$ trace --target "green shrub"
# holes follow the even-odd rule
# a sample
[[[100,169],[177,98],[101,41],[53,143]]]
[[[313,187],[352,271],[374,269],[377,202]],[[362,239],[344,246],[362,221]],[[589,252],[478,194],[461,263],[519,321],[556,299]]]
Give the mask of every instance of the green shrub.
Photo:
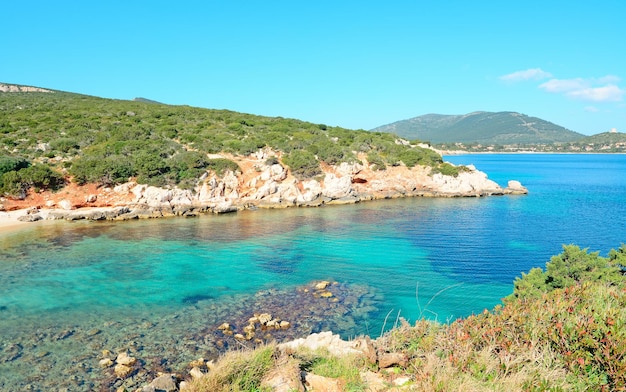
[[[216,158],[207,160],[206,168],[215,172],[218,176],[222,176],[227,171],[234,171],[232,172],[240,171],[240,168],[237,163],[231,160],[223,158]]]
[[[300,179],[306,179],[314,177],[322,173],[319,163],[315,157],[311,152],[304,150],[296,150],[283,157],[283,162],[290,168],[293,175]]]
[[[601,257],[598,252],[589,253],[587,249],[582,249],[574,245],[564,245],[562,253],[552,257],[546,265],[545,272],[539,268],[533,268],[527,274],[522,272],[522,278],[515,278],[513,297],[522,297],[539,296],[543,293],[559,288],[566,288],[583,282],[626,283],[626,277],[624,273],[624,265],[626,265],[626,246],[622,245],[621,249],[611,251],[608,258]]]
[[[368,153],[367,158],[368,163],[372,166],[372,170],[382,170],[386,169],[386,166],[383,160],[378,153],[372,151]]]
[[[21,198],[25,197],[27,191],[31,188],[38,190],[57,190],[64,186],[64,177],[60,174],[54,171],[44,164],[38,164],[17,170],[15,170],[4,173],[0,176],[0,193],[15,197]]]
[[[30,163],[24,158],[20,157],[4,156],[0,156],[0,175],[12,171],[17,171],[29,167]]]
[[[80,148],[79,144],[75,139],[69,138],[60,138],[51,141],[50,144],[51,149],[65,153],[67,153],[72,150],[76,150]]]
[[[440,173],[447,176],[458,177],[459,174],[468,170],[466,166],[455,166],[447,162],[443,162],[437,166],[432,169],[431,173],[433,174]]]

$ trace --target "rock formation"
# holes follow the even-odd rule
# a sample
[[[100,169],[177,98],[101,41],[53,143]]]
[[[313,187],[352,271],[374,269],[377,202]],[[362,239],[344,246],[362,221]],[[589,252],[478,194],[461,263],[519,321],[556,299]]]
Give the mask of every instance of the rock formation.
[[[192,216],[203,213],[224,213],[250,208],[280,208],[298,206],[319,206],[325,204],[344,204],[376,199],[404,197],[477,197],[510,194],[523,194],[528,192],[518,181],[510,181],[507,188],[503,188],[472,166],[467,167],[455,177],[432,172],[431,168],[422,166],[411,168],[403,166],[388,167],[384,170],[377,170],[362,157],[361,163],[344,163],[334,166],[322,164],[323,174],[313,179],[299,179],[293,176],[287,168],[278,163],[266,163],[268,156],[277,158],[276,152],[263,150],[246,158],[226,157],[237,161],[242,171],[228,171],[220,176],[208,171],[194,189],[162,188],[130,182],[102,190],[103,194],[90,193],[81,198],[78,207],[67,199],[45,202],[51,209],[43,210],[22,219],[28,221],[43,219],[62,219],[119,220],[176,216]],[[84,208],[97,205],[108,207]]]

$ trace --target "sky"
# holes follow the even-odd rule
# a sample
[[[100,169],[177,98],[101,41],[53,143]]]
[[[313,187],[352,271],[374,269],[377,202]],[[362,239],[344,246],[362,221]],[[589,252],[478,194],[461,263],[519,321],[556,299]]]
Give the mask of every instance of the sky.
[[[160,1],[7,0],[0,3],[0,82],[27,85],[117,99],[147,98],[165,103],[235,111],[268,116],[278,116],[355,129],[368,129],[425,114],[464,114],[476,111],[513,111],[544,119],[588,136],[613,129],[626,133],[626,0],[511,1],[467,0],[361,1],[236,1]]]

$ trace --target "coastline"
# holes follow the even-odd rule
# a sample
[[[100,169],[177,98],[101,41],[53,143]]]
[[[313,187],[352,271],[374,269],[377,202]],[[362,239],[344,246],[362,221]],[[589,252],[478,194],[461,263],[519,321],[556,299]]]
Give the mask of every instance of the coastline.
[[[19,221],[18,218],[21,216],[26,214],[27,209],[21,209],[23,210],[5,211],[0,211],[0,234],[6,234],[4,233],[14,232],[25,228],[32,227],[28,222]]]
[[[80,186],[70,182],[62,192],[30,192],[24,200],[2,199],[0,206],[0,233],[20,230],[40,221],[59,220],[119,221],[124,220],[161,218],[178,216],[191,217],[206,214],[219,214],[259,208],[274,209],[350,204],[374,200],[413,197],[459,198],[528,194],[528,190],[518,181],[510,180],[505,188],[489,179],[486,173],[480,171],[471,165],[459,168],[455,175],[432,173],[430,167],[418,166],[408,168],[404,166],[388,167],[383,170],[374,170],[367,165],[342,163],[336,166],[324,165],[323,170],[324,174],[314,179],[298,179],[280,164],[265,164],[265,153],[237,161],[242,170],[237,172],[228,171],[221,176],[208,177],[192,190],[175,188],[160,188],[130,181],[113,187],[99,187],[94,184]]]

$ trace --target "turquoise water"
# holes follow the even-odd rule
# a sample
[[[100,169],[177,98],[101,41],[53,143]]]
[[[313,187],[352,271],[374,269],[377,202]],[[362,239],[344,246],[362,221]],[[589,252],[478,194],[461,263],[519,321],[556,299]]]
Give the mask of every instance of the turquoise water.
[[[533,267],[541,266],[565,244],[574,243],[605,254],[626,240],[626,155],[496,155],[446,156],[454,164],[473,164],[503,186],[510,179],[520,180],[529,190],[529,195],[484,198],[383,200],[355,205],[302,209],[244,211],[227,215],[112,223],[92,222],[45,222],[16,233],[0,235],[0,377],[1,390],[46,389],[40,374],[69,390],[87,390],[103,384],[110,373],[97,367],[100,350],[135,347],[138,357],[158,358],[164,369],[184,368],[178,362],[214,355],[214,341],[206,337],[212,325],[249,315],[253,304],[278,311],[292,305],[283,317],[302,317],[304,321],[293,331],[312,332],[330,328],[346,337],[364,333],[375,337],[394,324],[399,316],[413,321],[422,317],[445,321],[491,308],[512,291],[512,279]],[[337,303],[345,308],[328,307],[326,318],[305,315],[310,304],[297,295],[284,303],[279,299],[318,279],[339,282],[346,295]],[[34,361],[44,367],[24,371],[24,363]],[[76,379],[66,380],[69,369],[81,375]],[[109,377],[107,386],[120,386]]]

